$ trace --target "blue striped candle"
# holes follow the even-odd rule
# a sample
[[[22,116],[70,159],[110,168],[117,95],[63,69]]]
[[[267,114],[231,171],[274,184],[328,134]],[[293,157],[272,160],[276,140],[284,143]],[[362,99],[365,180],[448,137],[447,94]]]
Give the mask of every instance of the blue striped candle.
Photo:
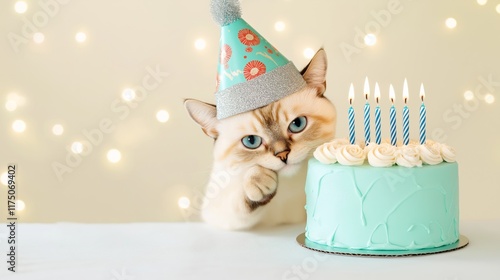
[[[391,145],[395,146],[397,145],[397,141],[396,122],[396,112],[394,104],[395,98],[394,88],[393,87],[391,83],[390,88],[390,97],[392,104],[391,108],[390,109],[390,133]]]
[[[348,111],[349,130],[349,138],[350,144],[355,144],[355,123],[354,119],[355,115],[354,110],[352,106],[351,105]]]
[[[375,109],[375,132],[376,144],[380,144],[381,142],[381,119],[380,121],[381,115],[380,110],[380,106],[377,106]]]
[[[366,102],[364,108],[364,123],[365,141],[365,145],[368,146],[371,140],[370,129],[370,105],[368,101],[369,95],[369,86],[368,79],[366,76],[364,87],[364,91]]]
[[[403,143],[404,145],[408,145],[409,143],[409,111],[408,106],[405,105],[403,109]]]
[[[371,140],[370,129],[370,106],[368,102],[367,101],[364,107],[364,122],[365,140],[365,145],[368,146]]]
[[[349,100],[350,106],[348,112],[348,116],[349,134],[349,138],[350,144],[355,144],[355,115],[354,110],[352,106],[353,101],[354,97],[354,93],[353,84],[351,83],[349,91]]]
[[[376,144],[380,144],[381,142],[381,115],[379,103],[380,95],[380,90],[377,82],[375,85],[375,97],[377,105],[375,109],[375,132]]]
[[[407,81],[405,78],[404,82],[403,91],[403,97],[405,105],[403,109],[403,142],[404,146],[409,144],[409,110],[407,104],[409,95]]]
[[[420,107],[420,122],[419,120],[420,127],[419,132],[420,130],[420,144],[425,144],[426,142],[426,108],[424,104],[424,99],[425,95],[424,88],[423,84],[421,84],[420,92],[420,96],[422,101],[422,103]]]

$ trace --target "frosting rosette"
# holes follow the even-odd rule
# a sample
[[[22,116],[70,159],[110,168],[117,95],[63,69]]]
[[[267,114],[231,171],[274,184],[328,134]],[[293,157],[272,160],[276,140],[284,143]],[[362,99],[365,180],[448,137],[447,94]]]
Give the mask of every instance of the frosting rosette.
[[[418,148],[418,147],[415,143],[411,143],[411,144],[404,146],[399,147],[396,154],[396,164],[400,166],[409,167],[413,167],[417,166],[420,167],[422,166],[422,162]]]
[[[334,146],[330,141],[329,143],[325,143],[316,148],[316,149],[313,154],[315,158],[319,161],[324,164],[330,164],[335,163],[337,162],[336,155],[336,150]]]
[[[350,165],[348,166],[357,165],[361,165],[364,163],[365,159],[365,154],[363,149],[358,145],[352,145],[348,144],[350,145],[344,145],[337,149],[336,152],[336,157],[338,162],[343,165]]]
[[[336,149],[340,148],[341,147],[346,145],[350,145],[350,143],[348,139],[344,138],[339,138],[341,139],[334,139],[334,140],[330,142],[332,146]]]
[[[441,146],[442,144],[438,142],[431,140],[426,140],[425,145],[426,145],[435,149],[438,151],[441,151]]]
[[[431,146],[431,144],[426,144],[420,145],[418,146],[418,150],[420,153],[421,160],[425,163],[431,165],[435,165],[441,163],[443,160],[439,146],[437,146],[434,142]]]
[[[315,158],[319,161],[324,164],[329,164],[336,163],[337,161],[336,154],[336,150],[343,146],[348,145],[350,144],[348,140],[346,139],[335,139],[330,142],[325,143],[316,148],[316,149],[313,154]]]
[[[377,146],[379,145],[375,143],[377,142],[370,142],[369,145],[365,146],[365,145],[364,141],[360,147],[362,147],[364,150],[365,154],[368,154],[371,149]]]
[[[387,143],[382,143],[379,145],[371,143],[367,148],[368,152],[367,156],[369,164],[375,167],[390,167],[396,163],[396,151],[397,151],[396,147],[391,145]]]
[[[454,148],[445,144],[441,144],[440,147],[440,152],[442,157],[444,161],[449,162],[455,162],[456,160],[456,153]]]
[[[337,163],[350,166],[357,165],[363,165],[367,161],[370,166],[377,167],[389,167],[395,165],[411,168],[412,167],[422,167],[423,164],[434,165],[444,162],[456,162],[456,153],[454,148],[448,145],[431,140],[427,140],[426,143],[421,145],[418,140],[412,140],[406,145],[400,143],[396,146],[391,145],[388,139],[383,139],[381,145],[371,141],[366,147],[363,143],[351,145],[348,139],[342,138],[335,139],[318,147],[314,152],[314,157],[323,164],[330,164]]]
[[[409,146],[413,146],[415,147],[419,145],[420,145],[420,141],[418,140],[411,139],[408,144]]]

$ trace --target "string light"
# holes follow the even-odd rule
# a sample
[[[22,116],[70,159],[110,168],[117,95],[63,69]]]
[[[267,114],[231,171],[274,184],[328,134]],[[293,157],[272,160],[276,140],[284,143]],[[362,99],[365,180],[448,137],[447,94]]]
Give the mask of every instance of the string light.
[[[52,131],[54,135],[59,136],[63,134],[64,130],[63,126],[60,124],[56,124],[52,127]]]
[[[26,127],[26,123],[24,121],[20,120],[17,120],[13,122],[12,127],[15,132],[21,133],[25,131]]]
[[[190,202],[189,198],[188,198],[184,196],[183,196],[178,199],[178,205],[181,209],[185,209],[189,208],[190,204]]]
[[[477,0],[477,3],[482,6],[486,4],[487,2],[487,0]]]
[[[474,93],[472,91],[468,90],[469,91],[465,91],[464,94],[464,98],[468,101],[472,100],[474,97]]]
[[[500,14],[500,5],[499,3],[496,7],[496,12]]]
[[[87,35],[83,32],[77,32],[75,36],[75,40],[80,43],[82,43],[86,41],[87,37]]]
[[[37,44],[39,44],[43,43],[45,38],[44,34],[40,32],[35,32],[37,33],[34,33],[33,37],[33,41]]]
[[[28,6],[26,2],[24,1],[17,1],[15,4],[14,8],[17,13],[22,14],[26,12],[28,8]]]
[[[204,50],[206,47],[206,41],[204,39],[200,38],[196,39],[194,45],[197,50]]]
[[[110,162],[115,163],[119,162],[121,159],[121,152],[119,150],[115,149],[110,149],[107,154],[107,158]]]
[[[456,27],[457,23],[456,19],[449,17],[451,18],[446,19],[445,23],[448,28],[452,29]]]
[[[164,123],[168,121],[169,119],[169,113],[165,110],[159,110],[156,115],[156,117],[159,122]]]
[[[364,41],[366,45],[371,46],[375,45],[375,44],[377,40],[377,39],[375,35],[370,33],[371,34],[366,34],[364,38]]]
[[[282,21],[277,21],[274,26],[274,27],[276,31],[280,32],[284,31],[286,26],[284,22]]]

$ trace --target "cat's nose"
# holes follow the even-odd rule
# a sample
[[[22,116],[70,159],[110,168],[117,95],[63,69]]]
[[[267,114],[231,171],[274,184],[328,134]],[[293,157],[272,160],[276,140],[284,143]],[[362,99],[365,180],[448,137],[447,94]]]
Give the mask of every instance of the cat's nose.
[[[288,155],[290,152],[290,151],[291,150],[287,149],[285,150],[284,150],[280,152],[275,153],[275,156],[281,159],[281,162],[282,160],[285,164],[287,163],[287,159]]]

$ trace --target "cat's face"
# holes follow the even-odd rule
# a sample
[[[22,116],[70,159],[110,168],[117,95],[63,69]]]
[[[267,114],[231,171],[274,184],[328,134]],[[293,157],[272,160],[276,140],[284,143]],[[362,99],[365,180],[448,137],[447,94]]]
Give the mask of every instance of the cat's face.
[[[306,159],[317,146],[334,138],[336,116],[334,107],[330,101],[321,95],[318,95],[315,89],[307,87],[301,91],[286,97],[265,107],[241,114],[219,121],[217,128],[219,134],[215,143],[214,152],[215,160],[228,162],[240,165],[258,165],[276,171],[292,169]]]
[[[308,85],[303,89],[264,107],[223,119],[217,120],[215,106],[194,100],[186,100],[185,105],[192,118],[199,124],[207,135],[215,139],[214,154],[216,161],[225,163],[229,165],[248,166],[258,165],[276,171],[294,170],[302,161],[306,159],[317,146],[334,138],[335,130],[336,112],[333,105],[323,94],[326,88],[326,55],[324,50],[320,50],[303,71],[303,77]]]

